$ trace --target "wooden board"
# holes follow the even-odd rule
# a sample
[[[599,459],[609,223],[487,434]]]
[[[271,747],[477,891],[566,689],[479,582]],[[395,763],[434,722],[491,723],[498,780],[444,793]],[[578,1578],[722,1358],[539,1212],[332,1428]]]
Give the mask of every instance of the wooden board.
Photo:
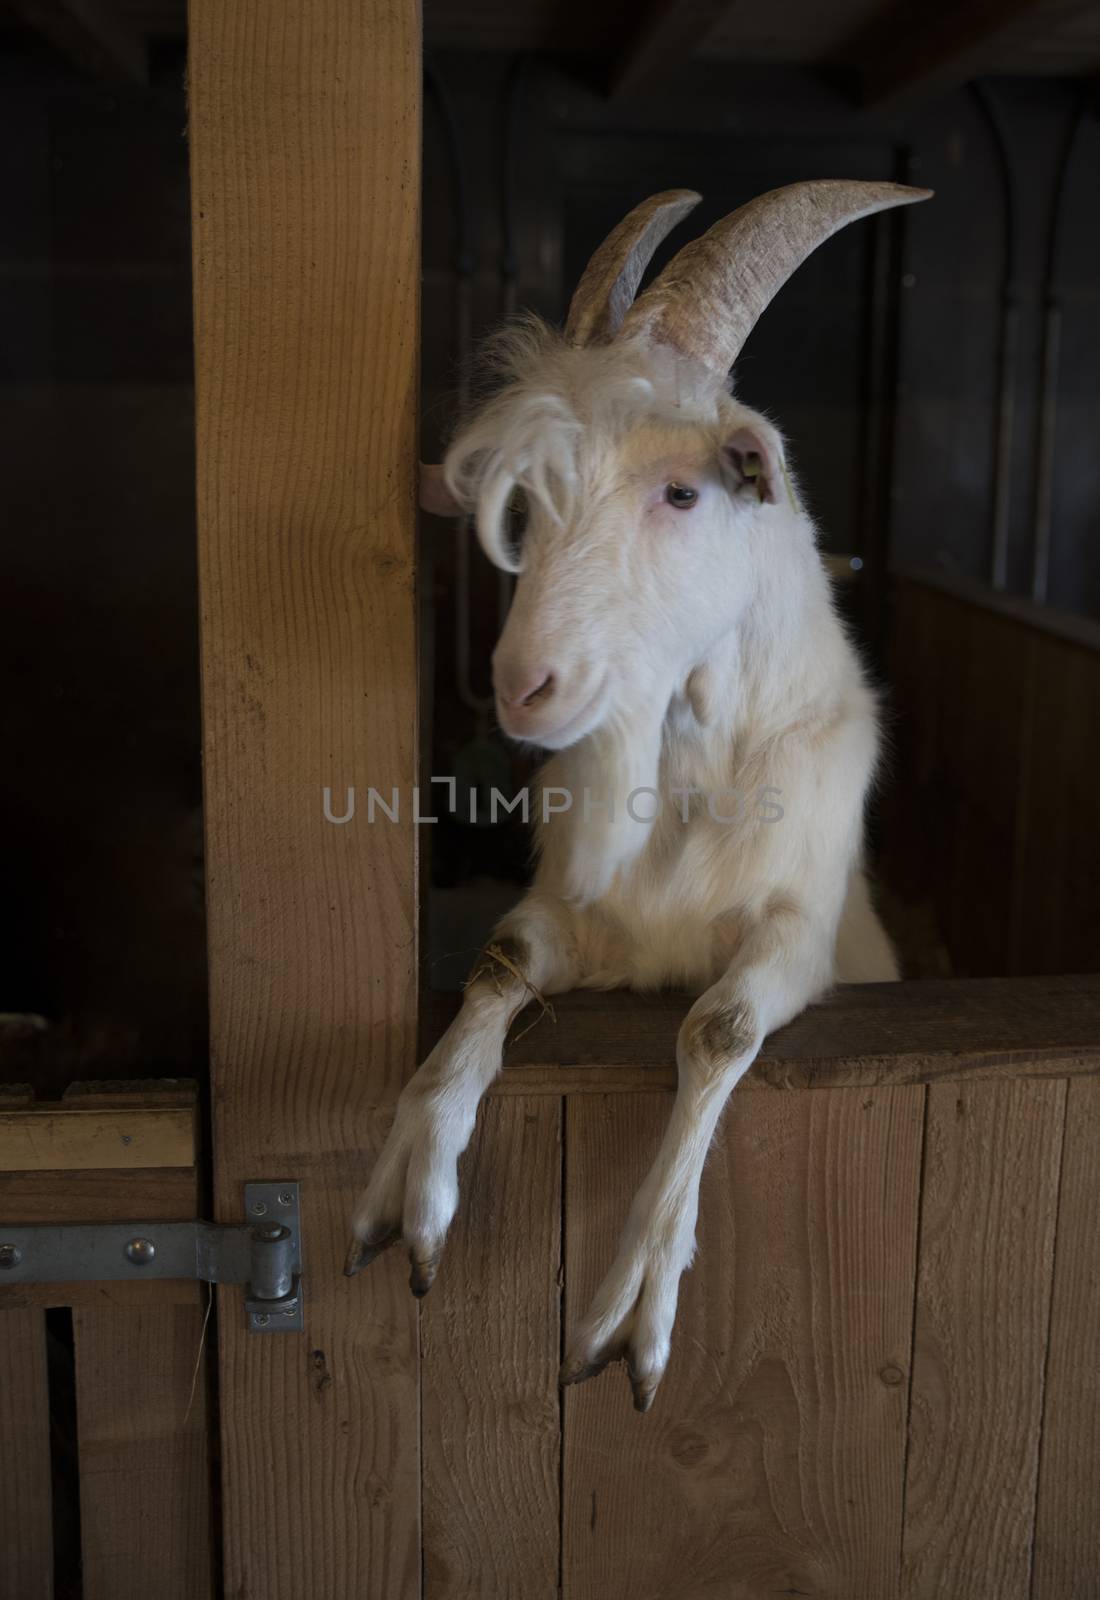
[[[561,1202],[560,1100],[515,1098],[483,1105],[471,1151],[461,1164],[462,1199],[437,1282],[423,1305],[421,1325],[424,1583],[425,1600],[481,1600],[490,1595],[522,1595],[525,1600],[557,1600],[559,1573],[559,1366]]]
[[[0,1595],[6,1600],[53,1600],[53,1543],[49,1421],[50,1414],[46,1351],[45,1317],[40,1310],[0,1309],[0,1503],[4,1535],[0,1540]]]
[[[685,1276],[671,1364],[648,1418],[633,1413],[619,1367],[565,1396],[564,1600],[632,1600],[643,1594],[697,1600],[761,1600],[782,1593],[885,1598],[896,1593],[924,1090],[890,1089],[734,1099],[705,1171],[697,1265]],[[658,1145],[671,1100],[668,1096],[582,1097],[567,1103],[566,1317],[578,1316],[609,1262],[630,1197]]]
[[[1066,1085],[1021,1083],[997,1085],[935,1085],[929,1091],[914,1346],[902,1588],[903,1600],[944,1594],[1026,1600],[1028,1590]]]
[[[1077,976],[845,986],[768,1038],[757,1063],[738,1087],[739,1096],[758,1089],[825,1088],[877,1084],[1088,1075],[1100,1073],[1100,974]],[[692,998],[678,993],[639,994],[579,992],[554,998],[554,1019],[542,1018],[525,1033],[530,1014],[518,1026],[519,1038],[506,1054],[506,1070],[493,1093],[563,1093],[664,1088],[675,1085],[675,1039]],[[431,996],[421,1046],[429,1048],[455,1008],[452,996]]]
[[[883,876],[909,917],[919,914],[936,923],[944,960],[955,975],[1093,972],[1100,966],[1100,926],[1092,888],[1100,868],[1100,843],[1092,820],[1100,765],[1100,625],[1094,619],[1066,616],[1017,597],[994,594],[975,581],[913,572],[896,580],[890,659],[892,702],[898,714],[893,769],[882,798]]]
[[[107,1169],[111,1168],[192,1167],[195,1161],[194,1111],[190,1108],[120,1108],[111,1110],[36,1106],[32,1109],[0,1112],[0,1171]]]
[[[111,1307],[75,1310],[73,1316],[77,1388],[83,1600],[206,1600],[213,1594],[205,1357],[202,1350],[203,1308],[194,1304],[137,1310]]]
[[[1097,1331],[1100,1326],[1100,1117],[1100,1084],[1072,1083],[1068,1089],[1044,1405],[1031,1600],[1093,1600],[1100,1577],[1100,1364],[1097,1359]]]
[[[416,0],[193,1],[190,19],[190,102],[207,884],[217,1215],[236,1216],[245,1179],[290,1177],[302,1181],[306,1334],[252,1338],[245,1333],[237,1290],[220,1293],[225,1589],[237,1600],[405,1600],[419,1593],[416,1314],[396,1255],[350,1283],[341,1276],[352,1204],[385,1123],[369,1107],[394,1095],[413,1064],[415,1041],[415,836],[410,822],[337,826],[323,820],[323,786],[340,799],[349,784],[412,787],[417,743],[414,576],[421,47]]]

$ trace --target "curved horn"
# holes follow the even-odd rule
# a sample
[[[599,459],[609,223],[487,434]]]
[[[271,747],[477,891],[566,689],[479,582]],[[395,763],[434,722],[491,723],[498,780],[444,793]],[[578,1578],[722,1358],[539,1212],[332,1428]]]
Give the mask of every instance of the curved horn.
[[[675,256],[626,316],[620,334],[668,344],[725,377],[761,315],[779,289],[815,248],[846,224],[881,210],[929,198],[932,191],[883,182],[817,180],[797,183],[765,193],[724,218]]]
[[[642,276],[656,249],[674,226],[698,204],[702,196],[690,190],[673,190],[654,195],[632,210],[595,252],[584,272],[572,298],[565,327],[565,337],[574,347],[609,342],[617,333],[632,304]]]

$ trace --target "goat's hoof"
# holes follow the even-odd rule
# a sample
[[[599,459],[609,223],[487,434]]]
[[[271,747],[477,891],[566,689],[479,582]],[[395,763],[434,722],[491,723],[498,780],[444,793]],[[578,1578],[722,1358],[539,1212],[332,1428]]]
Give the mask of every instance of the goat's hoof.
[[[626,1361],[635,1410],[644,1415],[651,1409],[662,1374],[640,1374],[634,1370],[625,1351],[619,1351],[593,1358],[579,1357],[567,1358],[559,1372],[559,1385],[564,1387],[582,1383],[599,1375],[612,1361],[620,1359]]]
[[[660,1380],[660,1376],[653,1378],[643,1378],[635,1375],[632,1371],[628,1371],[633,1398],[634,1409],[641,1414],[646,1414],[651,1409]]]
[[[437,1251],[428,1256],[420,1258],[410,1251],[410,1275],[409,1284],[412,1294],[419,1299],[424,1297],[433,1285],[440,1263],[442,1252]]]
[[[353,1236],[346,1257],[343,1271],[345,1276],[353,1277],[363,1270],[381,1254],[400,1239],[401,1235],[399,1231],[390,1231],[384,1235],[369,1239],[363,1240]]]
[[[560,1369],[558,1381],[561,1388],[581,1383],[600,1374],[608,1364],[609,1358],[594,1360],[589,1360],[582,1358],[575,1358],[565,1360]]]

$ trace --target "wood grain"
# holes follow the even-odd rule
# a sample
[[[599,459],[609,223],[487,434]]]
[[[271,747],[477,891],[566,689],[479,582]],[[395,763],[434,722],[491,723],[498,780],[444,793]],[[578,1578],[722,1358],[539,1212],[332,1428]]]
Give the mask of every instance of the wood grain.
[[[1044,1405],[1031,1600],[1093,1600],[1100,1577],[1100,1364],[1097,1360],[1097,1330],[1100,1326],[1100,1136],[1100,1083],[1072,1083],[1068,1089]]]
[[[929,1093],[912,1383],[902,1587],[903,1600],[923,1600],[932,1595],[996,1596],[1000,1600],[1025,1600],[1028,1590],[1066,1085],[1017,1082],[999,1085],[935,1085]]]
[[[3,1535],[0,1539],[0,1600],[53,1600],[53,1529],[49,1433],[50,1415],[46,1354],[45,1318],[40,1310],[0,1309],[0,1501]]]
[[[684,1279],[671,1363],[650,1416],[635,1415],[620,1368],[566,1394],[563,1594],[567,1600],[758,1600],[784,1593],[881,1600],[896,1593],[924,1090],[917,1087],[734,1099],[710,1158],[703,1183],[697,1263]],[[579,1097],[567,1104],[566,1316],[576,1318],[606,1267],[633,1189],[655,1151],[670,1104],[669,1096]]]
[[[34,1170],[175,1167],[193,1167],[195,1160],[194,1111],[189,1108],[122,1108],[109,1110],[39,1105],[31,1109],[0,1111],[0,1170],[8,1172]]]
[[[1100,844],[1092,820],[1100,762],[1100,625],[1093,619],[1067,617],[1023,599],[993,594],[970,581],[920,574],[906,574],[895,584],[890,669],[894,704],[899,712],[893,778],[883,797],[886,878],[908,905],[933,909],[954,974],[1095,972],[1100,965],[1100,926],[1092,887],[1100,870]]]
[[[199,1213],[195,1168],[155,1168],[138,1170],[105,1170],[0,1172],[0,1222],[36,1224],[156,1219],[166,1221],[188,1220]],[[105,1306],[143,1308],[172,1303],[195,1306],[203,1301],[205,1291],[196,1283],[166,1280],[145,1282],[0,1285],[0,1313],[9,1307]]]
[[[759,1060],[739,1086],[738,1094],[769,1088],[827,1088],[977,1079],[1050,1078],[1100,1073],[1100,974],[1083,975],[846,986],[767,1039]],[[692,997],[679,993],[636,994],[579,992],[554,998],[554,1018],[539,1021],[508,1048],[505,1074],[491,1092],[596,1092],[664,1088],[675,1084],[675,1038]],[[454,997],[432,995],[425,1010],[422,1046],[431,1047],[454,1010]]]
[[[525,1600],[557,1600],[559,1570],[559,1366],[561,1195],[560,1100],[518,1098],[482,1105],[473,1146],[460,1171],[463,1197],[437,1282],[423,1305],[421,1323],[424,1580],[425,1600],[483,1600],[489,1596],[523,1596]]]
[[[79,1308],[73,1314],[77,1386],[83,1592],[85,1600],[206,1600],[213,1594],[205,1357],[202,1351],[203,1308],[192,1304],[149,1309]],[[196,1381],[195,1398],[188,1412],[193,1375]]]
[[[245,1179],[290,1177],[302,1181],[306,1334],[248,1337],[235,1291],[220,1294],[225,1586],[235,1600],[405,1600],[419,1593],[416,1314],[399,1260],[386,1260],[352,1283],[340,1276],[353,1200],[383,1126],[368,1108],[394,1094],[412,1067],[415,1041],[415,836],[410,822],[336,826],[323,820],[323,786],[331,786],[337,815],[348,785],[412,788],[417,741],[414,561],[421,37],[416,0],[192,1],[189,74],[198,428],[198,494],[216,1206],[219,1217],[236,1216]]]

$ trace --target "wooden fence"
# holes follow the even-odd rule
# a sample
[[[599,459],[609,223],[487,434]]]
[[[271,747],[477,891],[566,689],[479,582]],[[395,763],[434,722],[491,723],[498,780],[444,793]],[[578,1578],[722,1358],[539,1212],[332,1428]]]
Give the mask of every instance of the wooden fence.
[[[885,850],[889,877],[911,902],[930,902],[955,977],[1100,970],[1100,831],[1096,826],[1100,780],[1100,622],[1068,615],[941,573],[909,573],[894,582],[889,674],[891,754],[883,798]]]
[[[705,1172],[697,1263],[685,1278],[672,1360],[651,1415],[636,1416],[619,1369],[561,1396],[555,1383],[563,1332],[582,1311],[611,1255],[631,1194],[654,1154],[671,1102],[675,1033],[686,1003],[681,996],[570,995],[517,1042],[483,1110],[463,1171],[463,1199],[437,1285],[419,1309],[420,1364],[416,1561],[399,1599],[768,1600],[777,1593],[854,1600],[1086,1600],[1100,1589],[1100,1251],[1100,977],[882,985],[841,991],[775,1036],[735,1096]],[[0,1287],[0,1597],[4,1600],[212,1596],[211,1457],[201,1339],[206,1290],[184,1283]],[[192,1093],[179,1085],[80,1089],[52,1107],[9,1091],[0,1112],[0,1236],[5,1221],[181,1219],[198,1214]],[[306,1232],[306,1334],[278,1344],[329,1427],[338,1428],[356,1378],[326,1350],[314,1303]],[[408,1357],[368,1276],[344,1287],[378,1378]],[[235,1488],[263,1566],[273,1463],[257,1463]],[[402,1483],[370,1468],[351,1479],[387,1529],[386,1504]],[[223,1427],[233,1428],[242,1397],[229,1374],[219,1395]],[[450,998],[424,1018],[425,1043],[445,1021]],[[248,1575],[225,1593],[257,1600],[262,1587]],[[392,1600],[374,1582],[360,1586],[366,1600]]]
[[[177,1281],[4,1285],[0,1277],[0,1598],[13,1600],[206,1600],[213,1594],[209,1407],[203,1333],[207,1287]],[[4,1224],[191,1219],[199,1213],[195,1085],[162,1082],[75,1085],[60,1104],[36,1103],[29,1088],[0,1088],[0,1245]]]

